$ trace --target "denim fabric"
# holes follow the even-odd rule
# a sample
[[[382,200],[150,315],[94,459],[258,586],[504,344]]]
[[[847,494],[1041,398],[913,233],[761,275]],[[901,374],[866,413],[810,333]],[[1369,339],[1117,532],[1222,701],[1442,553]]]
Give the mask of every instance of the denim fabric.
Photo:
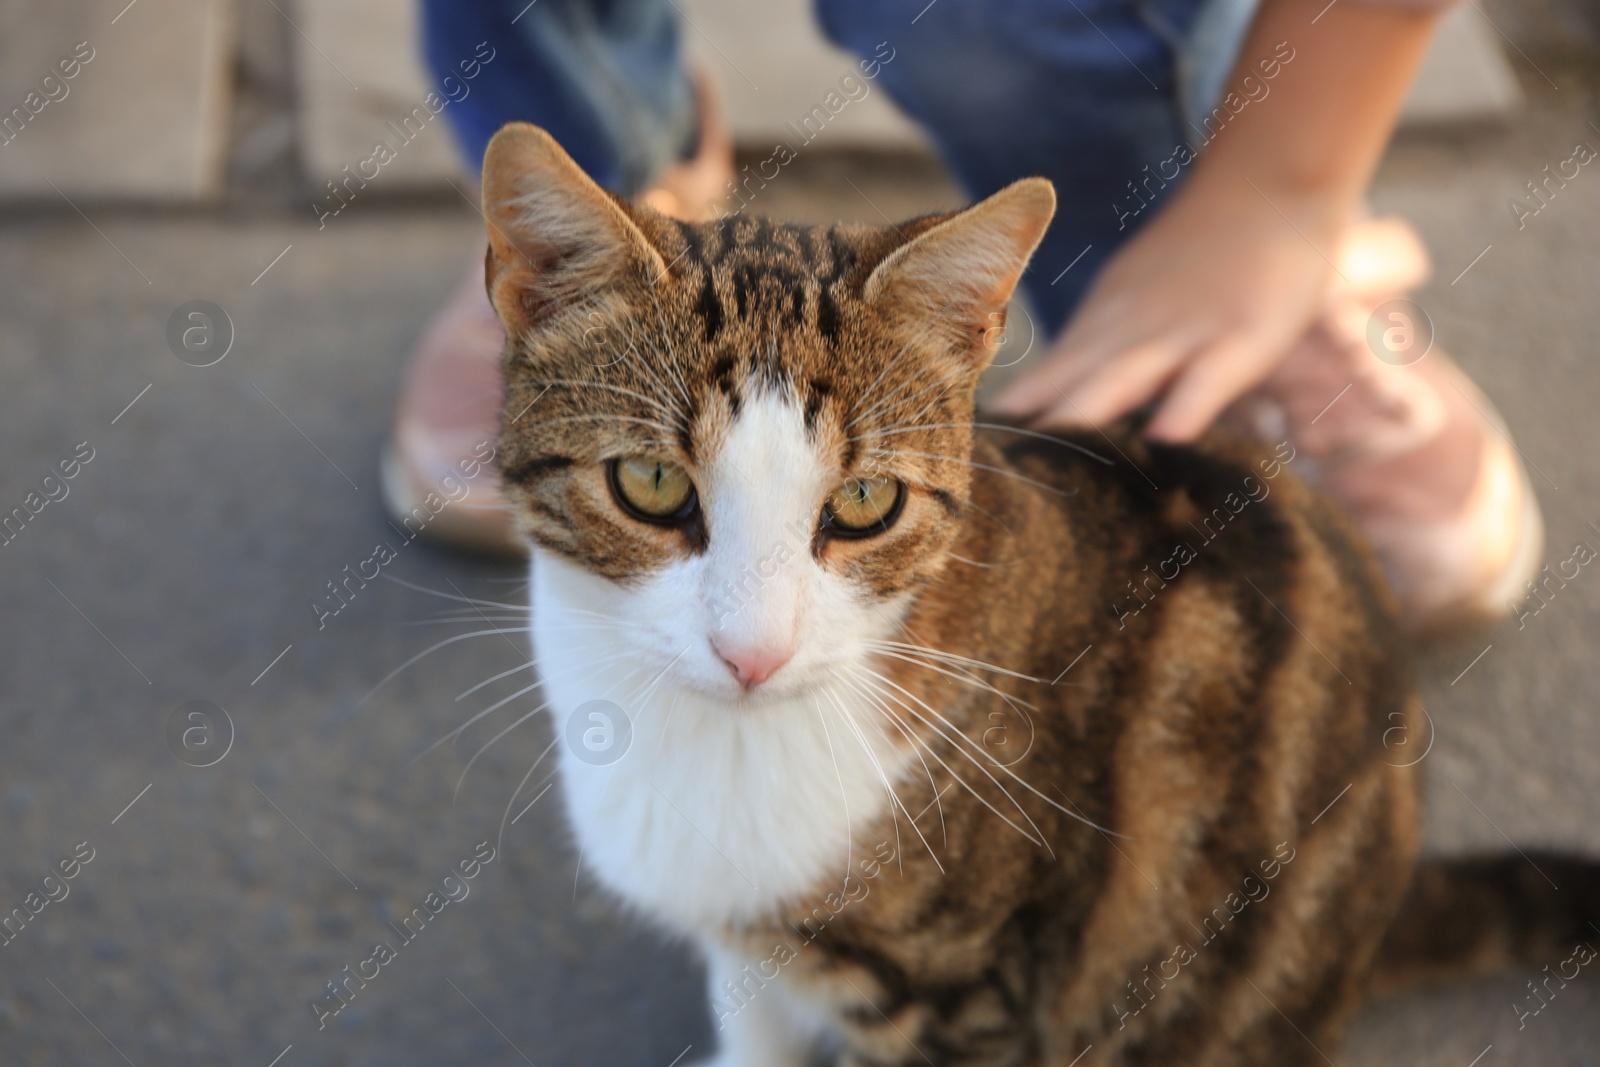
[[[1022,176],[1043,175],[1056,185],[1059,212],[1022,282],[1043,334],[1057,334],[1104,262],[1175,187],[1174,183],[1151,182],[1150,192],[1134,187],[1184,140],[1179,119],[1176,49],[1190,31],[1200,0],[1013,0],[1004,4],[971,0],[938,0],[917,15],[921,3],[901,0],[818,0],[819,21],[831,40],[862,55],[886,38],[898,49],[895,61],[883,68],[878,83],[928,132],[949,168],[973,197],[984,197]]]
[[[1203,117],[1223,96],[1225,83],[1233,68],[1243,41],[1259,5],[1259,0],[1208,0],[1197,13],[1192,29],[1177,49],[1180,110],[1188,129],[1203,131]]]
[[[469,168],[477,170],[490,137],[504,123],[518,119],[546,127],[594,180],[626,196],[640,192],[655,174],[684,156],[694,140],[696,120],[692,91],[682,65],[678,15],[665,0],[487,0],[422,0],[424,60],[437,80],[454,73],[460,60],[471,58],[478,43],[486,40],[497,53],[473,83],[471,93],[447,111]]]
[[[1058,333],[1103,263],[1181,183],[1187,167],[1173,180],[1153,176],[1180,144],[1196,145],[1184,119],[1211,106],[1249,23],[1252,0],[850,0],[816,0],[818,20],[829,39],[865,58],[887,41],[895,59],[881,67],[878,84],[929,133],[950,170],[976,199],[1021,177],[1041,174],[1056,183],[1059,212],[1023,282],[1043,334]],[[667,0],[542,0],[523,10],[526,0],[424,0],[428,60],[438,74],[485,38],[505,55],[484,69],[480,89],[450,111],[469,159],[476,162],[495,127],[516,117],[546,126],[597,181],[623,193],[633,193],[687,141],[693,126],[691,98],[680,68],[675,12]]]

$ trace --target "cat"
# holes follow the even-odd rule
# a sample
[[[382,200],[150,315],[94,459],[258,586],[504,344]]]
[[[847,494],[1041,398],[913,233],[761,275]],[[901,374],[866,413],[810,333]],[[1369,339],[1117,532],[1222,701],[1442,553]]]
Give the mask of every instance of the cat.
[[[1210,436],[1197,448],[1155,444],[1132,432],[1044,434],[976,415],[975,386],[1001,341],[1007,303],[1055,209],[1051,184],[1025,178],[966,210],[883,227],[786,225],[748,216],[693,226],[626,202],[595,185],[543,129],[511,123],[492,139],[483,166],[487,290],[507,333],[501,467],[506,490],[531,545],[532,644],[562,744],[559,781],[584,868],[629,908],[704,949],[720,1063],[784,1067],[824,1060],[851,1065],[1321,1064],[1367,991],[1521,958],[1581,936],[1597,884],[1592,867],[1536,856],[1562,893],[1517,857],[1418,864],[1420,813],[1414,740],[1423,732],[1390,599],[1374,562],[1340,514],[1294,473],[1294,450]],[[614,758],[598,759],[573,738],[591,722],[628,734]]]

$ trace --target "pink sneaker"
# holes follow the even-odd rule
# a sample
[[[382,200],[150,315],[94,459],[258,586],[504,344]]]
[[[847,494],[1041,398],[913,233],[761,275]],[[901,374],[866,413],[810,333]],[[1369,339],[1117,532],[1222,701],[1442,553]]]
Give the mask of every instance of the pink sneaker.
[[[1431,633],[1485,623],[1509,616],[1512,602],[1539,569],[1544,528],[1537,499],[1501,415],[1445,352],[1432,345],[1431,328],[1411,305],[1383,306],[1426,279],[1428,258],[1408,224],[1391,218],[1353,225],[1339,254],[1340,271],[1349,282],[1333,295],[1331,310],[1260,387],[1232,407],[1223,420],[1266,441],[1290,440],[1300,454],[1294,465],[1343,505],[1375,549],[1401,606],[1403,621],[1415,632]]]
[[[407,521],[407,531],[479,554],[509,558],[525,556],[527,550],[512,521],[510,508],[501,491],[496,465],[478,470],[497,448],[503,394],[500,363],[506,335],[485,293],[482,257],[428,326],[413,353],[399,397],[392,440],[380,456],[381,484],[385,503],[395,522]],[[468,486],[463,497],[459,485]]]

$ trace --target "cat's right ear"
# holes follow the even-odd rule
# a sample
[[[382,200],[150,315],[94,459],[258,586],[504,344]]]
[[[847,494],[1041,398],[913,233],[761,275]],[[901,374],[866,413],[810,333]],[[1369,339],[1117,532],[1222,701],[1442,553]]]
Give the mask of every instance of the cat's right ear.
[[[1056,208],[1053,186],[1044,178],[1022,178],[972,207],[942,219],[891,252],[872,272],[863,286],[863,297],[926,338],[940,337],[968,368],[981,371],[995,354],[1003,335],[1007,304],[1033,252],[1041,240]]]
[[[662,257],[629,216],[623,203],[588,177],[545,129],[524,123],[509,123],[492,137],[484,158],[482,196],[489,240],[485,283],[490,300],[512,337],[531,329],[563,302],[602,290],[631,277],[649,281],[666,273]]]

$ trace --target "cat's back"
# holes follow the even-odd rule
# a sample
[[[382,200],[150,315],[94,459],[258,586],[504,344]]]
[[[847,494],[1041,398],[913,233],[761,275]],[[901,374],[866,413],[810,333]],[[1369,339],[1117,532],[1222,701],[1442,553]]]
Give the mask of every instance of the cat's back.
[[[1098,432],[1042,433],[995,423],[977,432],[968,539],[1007,546],[1029,575],[1015,586],[1029,605],[1129,655],[1148,655],[1164,633],[1204,626],[1239,643],[1261,671],[1304,662],[1310,676],[1367,694],[1405,690],[1404,644],[1381,570],[1355,530],[1331,502],[1303,478],[1311,465],[1288,441],[1269,445],[1215,432],[1193,447],[1152,442],[1121,426]]]
[[[1106,1062],[1305,1063],[1306,1040],[1328,1041],[1359,995],[1366,969],[1407,885],[1419,840],[1416,777],[1410,758],[1424,730],[1412,717],[1403,653],[1379,572],[1339,515],[1297,475],[1295,450],[1208,437],[1198,449],[1153,445],[1130,433],[1046,435],[993,426],[977,433],[961,533],[937,584],[923,593],[906,630],[939,654],[940,671],[906,665],[896,679],[912,703],[954,727],[941,733],[929,779],[955,779],[938,811],[937,866],[911,845],[890,891],[869,899],[833,932],[855,958],[881,959],[886,973],[961,975],[962,995],[975,1004],[992,986],[996,953],[1047,1001],[1037,1061],[1066,1063],[1091,1043]],[[921,940],[885,935],[910,923]],[[1300,1018],[1304,1036],[1281,1020]]]
[[[1105,819],[1153,817],[1197,804],[1221,822],[1251,825],[1250,833],[1218,836],[1232,849],[1257,836],[1296,836],[1345,787],[1376,766],[1386,776],[1426,730],[1414,721],[1405,650],[1380,570],[1343,517],[1296,472],[1307,465],[1290,444],[1266,445],[1213,435],[1196,447],[1158,445],[1125,431],[1041,435],[997,428],[981,431],[975,444],[971,507],[963,539],[940,597],[944,645],[1034,679],[1008,684],[1052,725],[1058,751],[1040,753],[1042,763],[1103,769],[1091,800]],[[1133,781],[1163,781],[1172,803],[1131,805],[1116,793]]]

